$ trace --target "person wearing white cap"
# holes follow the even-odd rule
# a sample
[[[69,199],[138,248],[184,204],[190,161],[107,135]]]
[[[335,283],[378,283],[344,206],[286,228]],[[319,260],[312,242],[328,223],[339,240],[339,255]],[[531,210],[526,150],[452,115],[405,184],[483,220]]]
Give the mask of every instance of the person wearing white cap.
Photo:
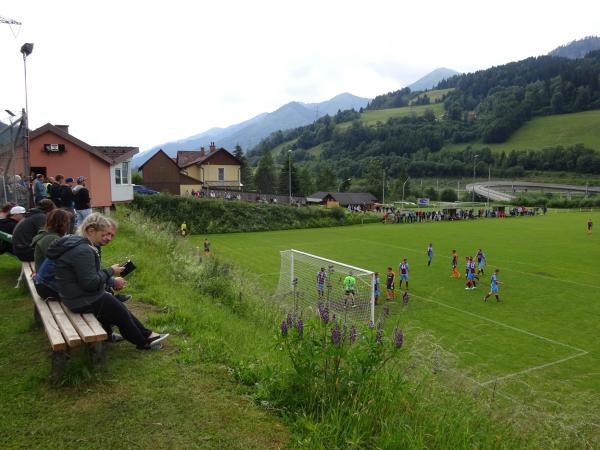
[[[84,219],[92,213],[90,195],[85,183],[87,177],[79,176],[76,180],[77,185],[73,189],[75,210],[76,216],[76,225],[77,227],[82,224]]]
[[[0,231],[12,235],[15,228],[18,223],[23,219],[26,212],[25,208],[21,206],[13,206],[9,211],[7,217],[0,220]],[[11,244],[5,241],[0,241],[0,254],[6,252],[12,253],[13,249]]]

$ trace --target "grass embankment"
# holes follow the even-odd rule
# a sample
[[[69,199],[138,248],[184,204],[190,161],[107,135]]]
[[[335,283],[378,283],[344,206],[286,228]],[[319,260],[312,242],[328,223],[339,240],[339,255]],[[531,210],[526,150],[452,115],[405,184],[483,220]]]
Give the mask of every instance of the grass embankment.
[[[526,123],[511,135],[507,142],[496,144],[485,144],[481,142],[470,144],[448,144],[445,148],[461,151],[469,145],[475,149],[488,147],[495,152],[518,150],[539,150],[550,147],[562,146],[566,147],[581,143],[587,147],[600,151],[600,109],[576,113],[536,117]]]
[[[0,448],[197,448],[216,449],[281,448],[287,445],[289,433],[279,419],[254,404],[240,385],[233,383],[228,369],[231,355],[238,361],[268,359],[265,349],[271,345],[270,336],[241,315],[233,314],[221,299],[207,294],[208,285],[198,286],[203,277],[189,274],[197,269],[197,259],[187,258],[187,249],[155,226],[146,225],[139,218],[122,221],[116,240],[103,251],[105,264],[119,262],[129,255],[139,267],[130,277],[130,286],[127,290],[135,299],[129,307],[154,329],[167,331],[173,334],[164,350],[155,352],[140,352],[127,342],[106,345],[106,369],[91,375],[82,350],[73,352],[75,360],[65,377],[63,386],[53,387],[49,384],[50,350],[44,331],[34,323],[31,300],[26,290],[13,288],[19,273],[20,265],[7,255],[0,257],[0,392]],[[231,292],[215,284],[214,289]]]

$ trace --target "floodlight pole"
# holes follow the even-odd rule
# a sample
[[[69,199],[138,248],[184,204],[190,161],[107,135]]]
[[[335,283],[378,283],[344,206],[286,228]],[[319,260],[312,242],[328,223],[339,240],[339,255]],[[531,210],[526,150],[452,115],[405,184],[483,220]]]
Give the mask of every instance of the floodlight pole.
[[[407,178],[404,182],[402,186],[402,194],[401,207],[401,211],[400,211],[402,214],[403,210],[404,203],[405,187],[406,183],[409,181],[410,177],[407,177]]]
[[[290,148],[288,151],[288,169],[289,195],[289,205],[291,205],[292,201],[291,182],[291,155],[292,151]]]
[[[479,156],[480,155],[476,154],[473,159],[473,176],[472,195],[472,200],[473,204],[475,200],[475,179],[476,163],[477,159]]]
[[[23,176],[26,180],[28,195],[28,206],[33,206],[32,197],[32,191],[29,182],[30,174],[29,151],[29,134],[28,111],[27,75],[27,71],[26,58],[32,53],[33,47],[33,43],[24,43],[20,50],[23,56],[24,68],[25,105],[23,112],[24,140],[23,152],[24,164],[24,172]]]

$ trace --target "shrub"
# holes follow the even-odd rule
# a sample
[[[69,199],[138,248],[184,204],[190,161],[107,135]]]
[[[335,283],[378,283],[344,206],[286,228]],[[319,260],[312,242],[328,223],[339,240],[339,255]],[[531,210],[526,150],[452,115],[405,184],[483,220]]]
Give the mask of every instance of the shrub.
[[[208,233],[222,233],[252,231],[264,231],[288,229],[336,226],[378,221],[378,217],[373,214],[347,214],[343,208],[326,209],[321,207],[292,207],[285,205],[279,205],[208,199],[187,198],[161,194],[161,195],[146,196],[136,195],[132,204],[147,215],[159,221],[172,223],[176,227],[185,221],[191,234]]]

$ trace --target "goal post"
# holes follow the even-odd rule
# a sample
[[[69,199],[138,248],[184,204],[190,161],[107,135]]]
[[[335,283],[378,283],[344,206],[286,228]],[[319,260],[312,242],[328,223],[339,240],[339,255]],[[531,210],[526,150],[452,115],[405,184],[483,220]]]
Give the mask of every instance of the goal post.
[[[375,321],[374,286],[375,281],[374,272],[333,260],[294,249],[280,251],[280,267],[279,280],[276,297],[280,302],[282,307],[299,315],[307,317],[312,314],[317,314],[320,303],[329,310],[330,316],[334,315],[341,321],[350,323],[365,324]],[[347,277],[354,278],[355,282],[352,286],[352,280],[346,280]],[[348,284],[351,288],[347,293]]]

